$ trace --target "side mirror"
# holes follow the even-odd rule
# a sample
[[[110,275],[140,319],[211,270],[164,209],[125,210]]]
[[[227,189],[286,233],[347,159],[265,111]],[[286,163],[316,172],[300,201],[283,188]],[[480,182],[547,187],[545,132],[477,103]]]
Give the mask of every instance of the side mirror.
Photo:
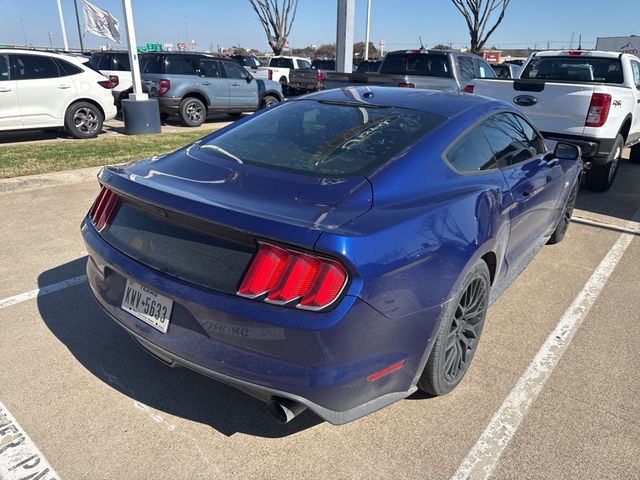
[[[581,148],[578,146],[570,143],[558,142],[554,150],[554,155],[556,158],[568,160],[578,160],[581,156]]]
[[[247,74],[246,81],[247,83],[251,83],[251,82],[254,78],[251,74]]]

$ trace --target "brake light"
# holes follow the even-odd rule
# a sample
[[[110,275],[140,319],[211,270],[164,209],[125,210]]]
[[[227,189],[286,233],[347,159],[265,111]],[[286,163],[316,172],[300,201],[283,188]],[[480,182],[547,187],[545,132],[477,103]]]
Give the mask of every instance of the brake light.
[[[273,72],[270,68],[268,71],[268,80],[273,80]]]
[[[171,83],[169,79],[160,79],[158,82],[158,91],[160,95],[165,94],[171,89]]]
[[[119,203],[119,198],[116,193],[104,186],[103,186],[98,196],[94,202],[89,212],[89,216],[94,226],[98,232],[101,232],[109,223]]]
[[[417,49],[412,49],[414,50],[408,50],[404,52],[407,54],[417,54],[421,52],[421,50]]]
[[[109,75],[107,80],[100,81],[97,83],[103,87],[103,88],[107,89],[111,89],[116,87],[119,83],[119,77],[116,75]]]
[[[580,56],[584,53],[582,51],[578,50],[570,50],[569,52],[568,50],[568,55],[571,56]]]
[[[324,309],[332,304],[338,297],[347,283],[347,274],[345,269],[339,262],[307,253],[285,249],[268,244],[261,243],[237,292],[239,296],[255,299],[260,299],[268,303],[279,304],[294,304],[296,308],[315,311]]]
[[[474,92],[474,85],[470,84],[464,87],[463,92],[466,93],[473,94]]]
[[[411,83],[408,83],[402,82],[398,84],[398,87],[403,88],[415,88],[415,84]]]
[[[606,123],[610,109],[612,99],[610,94],[594,93],[592,96],[586,121],[584,126],[591,127],[601,127]]]

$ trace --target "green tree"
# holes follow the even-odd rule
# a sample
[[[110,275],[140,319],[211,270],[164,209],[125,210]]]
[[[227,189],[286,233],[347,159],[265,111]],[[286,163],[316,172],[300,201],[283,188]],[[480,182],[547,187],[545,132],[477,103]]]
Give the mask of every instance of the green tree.
[[[360,59],[364,59],[364,42],[356,42],[353,47],[354,57]],[[372,42],[369,42],[369,58],[376,58],[380,55],[378,51]]]

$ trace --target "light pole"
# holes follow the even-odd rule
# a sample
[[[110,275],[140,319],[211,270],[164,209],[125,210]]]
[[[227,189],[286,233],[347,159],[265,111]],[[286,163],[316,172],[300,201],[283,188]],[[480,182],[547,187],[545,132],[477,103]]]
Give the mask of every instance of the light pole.
[[[370,22],[371,4],[371,0],[367,0],[367,9],[366,24],[365,43],[364,60],[367,61],[369,57],[369,55],[368,49],[370,38]]]
[[[64,50],[67,51],[69,50],[67,37],[66,30],[64,22],[63,14],[61,4],[61,0],[57,0],[58,11],[62,33],[64,44]]]
[[[50,45],[50,47],[53,51],[52,38],[52,32],[48,32],[49,41]]]

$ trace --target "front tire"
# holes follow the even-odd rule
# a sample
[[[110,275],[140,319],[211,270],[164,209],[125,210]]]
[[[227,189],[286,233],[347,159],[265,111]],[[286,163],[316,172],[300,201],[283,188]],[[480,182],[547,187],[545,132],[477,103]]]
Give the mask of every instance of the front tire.
[[[262,100],[261,105],[262,108],[268,108],[275,105],[281,101],[273,95],[265,95]]]
[[[199,127],[206,120],[206,108],[203,102],[197,98],[193,97],[187,97],[181,101],[179,108],[179,115],[182,125],[189,127]]]
[[[488,267],[484,261],[479,261],[467,275],[448,306],[438,331],[434,345],[424,370],[418,382],[418,388],[422,391],[435,396],[443,395],[453,390],[462,380],[476,351],[484,323],[488,306],[490,286],[490,275]]]
[[[640,164],[640,144],[638,144],[632,147],[631,146],[629,160],[632,163],[636,164]]]
[[[81,139],[94,138],[101,132],[104,120],[104,116],[98,107],[91,103],[87,102],[76,102],[69,107],[65,115],[65,121],[64,126],[67,133],[75,138]]]
[[[594,157],[591,163],[591,167],[586,174],[586,179],[585,183],[588,188],[595,191],[603,192],[608,190],[613,183],[619,167],[619,163],[624,146],[624,140],[622,136],[618,135],[615,140],[611,151],[608,156],[600,157]]]
[[[563,210],[562,215],[554,231],[549,239],[548,238],[547,244],[553,245],[558,243],[564,239],[570,223],[575,205],[578,193],[580,183],[580,179],[578,179],[568,198]]]

